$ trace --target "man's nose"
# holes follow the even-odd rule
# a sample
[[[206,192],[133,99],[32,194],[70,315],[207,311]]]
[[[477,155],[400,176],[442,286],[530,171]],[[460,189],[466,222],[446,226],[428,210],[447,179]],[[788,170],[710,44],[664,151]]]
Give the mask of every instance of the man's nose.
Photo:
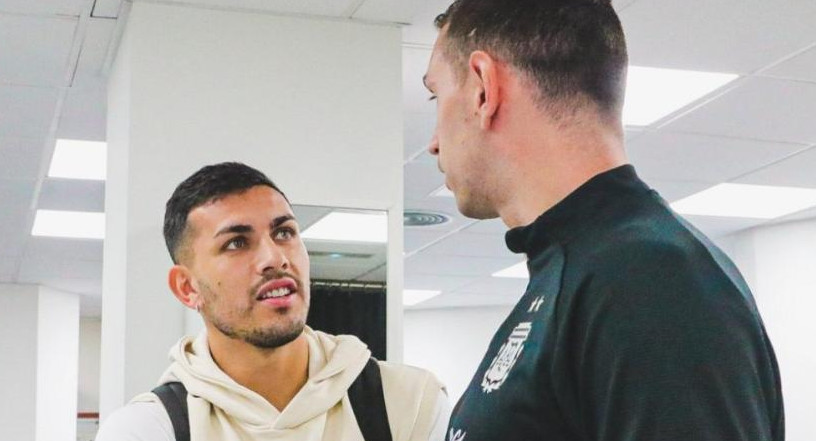
[[[290,264],[284,249],[275,242],[270,236],[261,240],[258,252],[258,272],[263,273],[270,270],[285,271],[289,269]]]
[[[428,146],[428,150],[431,155],[437,156],[439,153],[439,144],[437,134],[435,129],[432,137]]]

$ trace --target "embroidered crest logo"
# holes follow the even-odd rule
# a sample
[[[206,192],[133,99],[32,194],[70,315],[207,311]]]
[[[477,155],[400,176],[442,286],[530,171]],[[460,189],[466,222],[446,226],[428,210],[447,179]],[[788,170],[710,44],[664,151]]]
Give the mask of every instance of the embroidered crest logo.
[[[506,379],[522,352],[526,341],[531,331],[532,322],[523,322],[516,326],[509,337],[506,343],[502,346],[486,372],[481,385],[484,393],[490,393],[500,388]]]
[[[464,441],[464,440],[466,436],[466,432],[460,429],[456,431],[453,427],[449,429],[448,437],[448,441]]]

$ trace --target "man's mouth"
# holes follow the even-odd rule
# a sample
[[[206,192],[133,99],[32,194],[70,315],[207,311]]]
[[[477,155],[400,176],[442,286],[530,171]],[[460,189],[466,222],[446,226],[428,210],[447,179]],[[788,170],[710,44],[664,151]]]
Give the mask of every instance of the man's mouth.
[[[270,281],[261,286],[256,297],[256,300],[261,300],[282,298],[293,294],[297,292],[297,286],[294,280],[284,277],[285,278],[275,279]]]

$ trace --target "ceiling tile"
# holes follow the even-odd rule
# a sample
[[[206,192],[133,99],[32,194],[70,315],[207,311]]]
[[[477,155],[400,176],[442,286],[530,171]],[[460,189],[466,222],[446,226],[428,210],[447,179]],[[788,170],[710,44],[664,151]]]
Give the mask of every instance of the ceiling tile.
[[[673,133],[659,131],[646,134],[628,143],[627,151],[631,161],[636,167],[639,174],[644,177],[665,180],[720,182],[729,180],[786,157],[805,148],[803,145],[700,135]]]
[[[405,289],[430,290],[437,290],[443,292],[453,291],[461,287],[470,284],[478,278],[476,277],[443,275],[443,276],[416,274],[410,274],[406,272],[405,277]]]
[[[788,186],[795,187],[816,188],[816,147],[813,147],[803,152],[790,157],[784,160],[753,173],[747,175],[735,181],[739,183],[763,185]]]
[[[426,73],[432,50],[420,48],[403,47],[402,54],[403,82],[402,80],[403,94],[403,108],[404,112],[417,113],[422,113],[435,115],[436,109],[436,102],[429,100],[431,94],[424,85],[423,78]]]
[[[432,160],[435,165],[436,159],[428,153],[428,146],[432,138],[436,123],[434,114],[424,113],[404,112],[404,131],[403,135],[404,143],[404,160],[418,156],[423,158],[424,162],[429,162],[428,159]]]
[[[0,6],[0,13],[7,12],[21,14],[44,15],[56,15],[79,16],[87,2],[84,0],[4,0]]]
[[[100,278],[81,279],[79,278],[46,278],[37,283],[58,290],[84,295],[82,297],[89,297],[91,299],[98,298],[101,302],[102,284],[101,276]],[[83,299],[81,297],[80,301],[82,304]]]
[[[727,217],[701,216],[683,216],[694,226],[710,238],[717,238],[749,228],[758,226],[766,223],[766,220],[760,219],[733,218]]]
[[[479,307],[492,306],[504,309],[509,306],[515,305],[521,295],[522,294],[502,296],[491,294],[453,293],[441,295],[411,307],[407,307],[407,309],[426,309],[449,308],[456,308]]]
[[[0,283],[8,283],[15,282],[16,273],[19,260],[18,258],[0,256]]]
[[[669,202],[673,202],[704,190],[714,185],[714,183],[707,182],[687,181],[677,181],[648,178],[643,178],[644,182],[659,193],[662,198]]]
[[[22,261],[19,277],[19,283],[43,283],[50,281],[65,279],[86,279],[101,280],[102,276],[102,262],[94,260],[93,261],[68,258],[69,259],[41,258],[25,257]]]
[[[47,178],[43,183],[37,208],[40,209],[95,212],[104,212],[105,196],[105,181],[77,180],[71,179]]]
[[[429,231],[414,227],[405,227],[404,232],[404,250],[406,254],[411,253],[420,248],[427,245],[448,233],[444,231],[434,230]]]
[[[40,170],[42,163],[43,150],[45,149],[45,140],[41,138],[0,138],[0,179],[13,179],[36,180],[40,178]]]
[[[175,1],[162,1],[172,4],[207,6],[222,8],[227,10],[246,11],[262,11],[278,13],[315,15],[317,16],[340,17],[346,18],[351,12],[358,0],[177,0]]]
[[[794,79],[806,81],[816,82],[816,47],[814,47],[768,70],[762,72],[762,75],[766,75],[781,78]]]
[[[408,199],[420,200],[429,196],[429,194],[444,184],[444,176],[440,171],[437,165],[433,163],[421,162],[412,162],[404,165],[404,178],[405,182],[404,189],[405,198]]]
[[[422,255],[463,256],[484,257],[513,258],[518,259],[517,255],[507,249],[503,236],[483,234],[469,234],[465,232],[452,235],[424,250]]]
[[[96,86],[75,86],[68,89],[60,117],[57,133],[57,138],[75,139],[91,141],[106,141],[107,106],[106,81],[98,80]]]
[[[452,293],[464,293],[475,294],[494,295],[502,297],[511,297],[515,300],[522,296],[526,289],[528,284],[528,279],[505,278],[487,277],[483,277],[464,286],[457,289]]]
[[[517,262],[519,258],[495,258],[473,257],[446,256],[431,255],[421,252],[405,260],[405,274],[422,275],[461,276],[484,276],[505,268]]]
[[[67,80],[69,55],[71,51],[74,32],[78,21],[77,17],[40,17],[9,15],[0,15],[0,39],[3,43],[0,47],[0,80],[10,84],[40,86],[64,86]]]
[[[322,218],[334,209],[330,207],[299,205],[296,204],[291,206],[297,220],[300,230],[303,231]]]
[[[690,3],[673,0],[636,1],[622,11],[621,18],[628,43],[631,63],[636,65],[736,73],[750,73],[816,41],[816,29],[812,21],[802,17],[816,17],[816,2],[808,1],[785,2],[785,8],[774,2],[755,0],[715,0]]]
[[[86,86],[96,87],[101,81],[104,87],[107,81],[104,68],[109,49],[118,21],[109,19],[92,19],[88,19],[86,30],[73,81],[72,86]],[[101,1],[97,0],[95,11],[99,9]]]
[[[0,212],[0,223],[6,223],[28,211],[32,204],[36,184],[36,180],[20,180],[4,179],[0,177],[0,207],[4,207]]]
[[[59,93],[58,89],[7,85],[0,84],[0,138],[7,137],[39,138],[44,139],[48,136],[56,108]]]
[[[737,87],[715,100],[693,111],[669,124],[665,128],[674,131],[691,132],[734,137],[808,144],[816,143],[816,126],[813,122],[813,116],[816,112],[816,83],[811,83],[763,78],[749,78]]]
[[[90,261],[103,261],[103,241],[99,240],[88,240],[61,238],[43,237],[31,237],[28,243],[25,254],[27,258],[36,259],[53,259],[57,260],[70,259],[76,259]]]
[[[365,0],[353,14],[353,18],[358,19],[384,21],[399,23],[409,23],[416,13],[420,2],[415,1],[395,0]]]
[[[118,17],[120,8],[123,0],[95,0],[93,9],[92,14],[93,17],[116,18]]]
[[[387,266],[381,266],[373,270],[367,271],[365,275],[352,278],[355,280],[366,282],[378,282],[385,283],[387,279]]]
[[[495,219],[481,220],[475,223],[464,231],[468,233],[487,234],[491,234],[496,235],[503,241],[508,228],[500,218],[493,218]]]
[[[403,43],[432,46],[437,36],[437,31],[434,24],[434,20],[439,14],[444,13],[453,0],[424,0],[423,4],[416,12],[410,21],[411,25],[403,27]]]

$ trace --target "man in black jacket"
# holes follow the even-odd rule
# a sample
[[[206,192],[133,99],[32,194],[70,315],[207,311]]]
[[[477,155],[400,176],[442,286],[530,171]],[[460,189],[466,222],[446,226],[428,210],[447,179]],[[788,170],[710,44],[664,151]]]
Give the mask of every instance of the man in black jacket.
[[[481,219],[500,217],[510,230],[505,238],[511,251],[527,254],[530,282],[526,292],[494,337],[482,363],[454,411],[448,433],[448,441],[590,441],[750,441],[784,439],[783,405],[777,361],[751,294],[739,272],[722,252],[669,208],[665,201],[639,179],[625,156],[621,118],[627,62],[623,31],[609,0],[457,0],[436,22],[440,31],[424,81],[437,103],[437,126],[429,150],[437,159],[462,214]]]

